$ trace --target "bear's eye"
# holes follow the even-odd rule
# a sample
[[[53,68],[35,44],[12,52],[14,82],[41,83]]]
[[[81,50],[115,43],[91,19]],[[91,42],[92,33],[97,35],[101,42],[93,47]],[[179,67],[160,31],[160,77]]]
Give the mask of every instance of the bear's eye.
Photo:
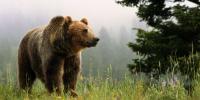
[[[88,33],[88,29],[83,29],[83,33],[86,34],[84,33]]]

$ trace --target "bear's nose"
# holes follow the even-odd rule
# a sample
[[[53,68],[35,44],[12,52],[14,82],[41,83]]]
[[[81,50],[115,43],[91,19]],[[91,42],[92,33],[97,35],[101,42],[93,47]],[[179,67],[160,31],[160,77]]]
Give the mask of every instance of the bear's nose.
[[[100,39],[99,38],[95,38],[95,40],[97,43]]]

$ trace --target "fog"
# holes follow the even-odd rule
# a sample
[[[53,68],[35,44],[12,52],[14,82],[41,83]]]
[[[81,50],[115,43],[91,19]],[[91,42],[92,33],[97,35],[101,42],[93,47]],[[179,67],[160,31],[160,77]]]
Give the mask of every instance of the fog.
[[[89,21],[89,22],[93,27],[96,32],[103,26],[113,30],[116,31],[122,26],[125,25],[127,29],[129,29],[130,30],[133,26],[133,22],[136,23],[135,26],[140,26],[139,20],[136,16],[135,11],[138,9],[134,8],[123,7],[120,5],[115,3],[115,0],[16,0],[18,1],[10,0],[1,0],[0,3],[1,8],[0,11],[0,20],[1,30],[7,31],[6,30],[6,28],[16,27],[17,28],[21,28],[21,31],[19,33],[15,32],[16,33],[10,32],[0,32],[1,36],[4,35],[12,34],[16,35],[21,33],[28,29],[42,24],[46,24],[49,20],[51,18],[56,15],[68,15],[72,17],[72,18],[76,20],[80,20],[81,18],[86,17]],[[116,37],[117,33],[118,32],[113,32],[116,33],[111,35]],[[17,26],[13,25],[17,23]]]
[[[108,66],[112,66],[113,71],[118,75],[121,73],[120,75],[127,72],[127,68],[126,65],[130,62],[134,55],[127,46],[126,44],[131,41],[134,41],[136,31],[131,30],[133,27],[142,28],[146,28],[145,23],[139,21],[139,19],[136,15],[137,8],[122,7],[121,5],[115,3],[115,0],[1,0],[0,3],[0,40],[0,66],[1,70],[0,75],[3,76],[5,72],[8,68],[13,69],[17,69],[17,49],[20,41],[27,31],[35,27],[43,25],[48,23],[51,18],[57,15],[71,16],[73,20],[79,20],[82,18],[87,18],[90,24],[93,28],[95,33],[101,38],[101,41],[97,47],[90,49],[86,50],[83,54],[83,73],[87,73],[89,67],[84,66],[92,66],[92,71],[91,72],[95,73],[100,70],[105,71]],[[108,59],[108,55],[105,54],[110,54]]]

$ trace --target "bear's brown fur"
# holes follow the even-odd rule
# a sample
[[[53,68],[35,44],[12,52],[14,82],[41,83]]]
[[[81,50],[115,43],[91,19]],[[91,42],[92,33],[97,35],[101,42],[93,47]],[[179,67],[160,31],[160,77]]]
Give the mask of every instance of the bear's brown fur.
[[[34,30],[29,31],[26,35],[22,40],[19,47],[18,56],[18,76],[19,84],[21,89],[25,89],[30,91],[33,84],[36,78],[39,78],[45,85],[50,94],[55,90],[59,96],[62,92],[61,85],[64,84],[64,90],[66,93],[69,89],[71,91],[71,95],[76,96],[75,90],[76,86],[77,78],[80,71],[80,62],[81,50],[85,48],[95,46],[99,39],[95,37],[93,31],[88,25],[87,19],[84,18],[80,21],[72,21],[71,17],[67,16],[65,17],[61,16],[57,16],[52,18],[49,24],[45,26],[33,29]]]

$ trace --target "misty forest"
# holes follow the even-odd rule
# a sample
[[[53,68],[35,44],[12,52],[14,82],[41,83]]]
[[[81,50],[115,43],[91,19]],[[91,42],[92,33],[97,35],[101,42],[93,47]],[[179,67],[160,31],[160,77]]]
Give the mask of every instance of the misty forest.
[[[6,1],[0,1],[0,23],[0,100],[57,100],[76,99],[67,94],[63,93],[60,97],[55,93],[49,95],[43,84],[38,80],[34,83],[33,88],[31,93],[19,89],[17,76],[18,74],[18,64],[17,57],[19,45],[26,32],[33,28],[47,24],[51,18],[58,15],[67,16],[71,16],[73,20],[77,20],[86,17],[89,23],[92,27],[96,35],[100,40],[96,47],[86,49],[82,52],[81,71],[78,81],[76,90],[79,96],[76,98],[82,100],[200,100],[200,13],[200,0],[104,0],[100,1],[94,0],[88,0],[84,1],[78,0],[54,0],[50,1],[46,0],[40,0],[31,1],[21,0],[18,2],[10,0]]]

